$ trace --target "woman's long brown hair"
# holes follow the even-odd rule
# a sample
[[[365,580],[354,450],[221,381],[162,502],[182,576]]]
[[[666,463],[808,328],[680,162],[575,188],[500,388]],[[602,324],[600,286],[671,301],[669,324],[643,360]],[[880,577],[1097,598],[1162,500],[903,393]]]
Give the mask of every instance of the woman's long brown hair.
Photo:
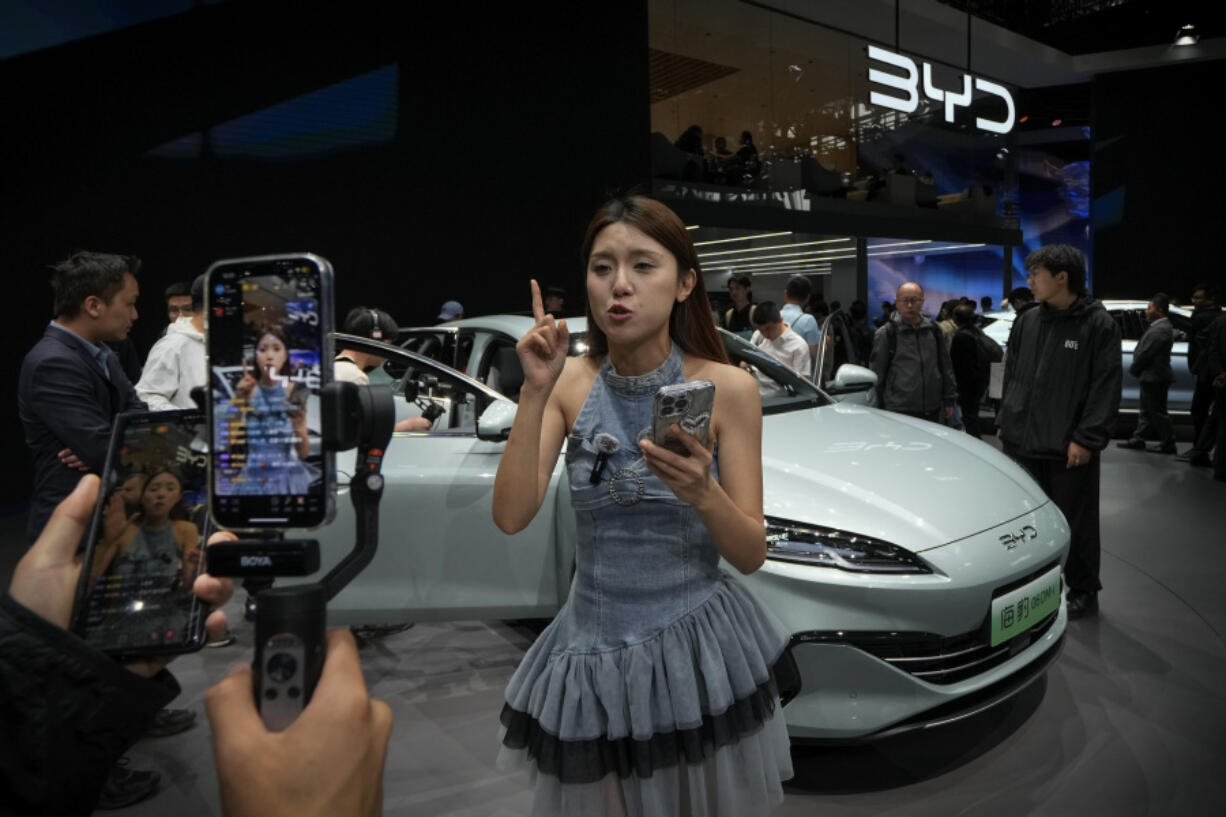
[[[666,248],[675,257],[679,276],[692,269],[695,276],[695,286],[686,300],[673,305],[669,321],[669,336],[685,353],[728,364],[729,359],[714,323],[695,247],[682,221],[670,208],[656,200],[643,196],[629,196],[610,200],[599,209],[587,227],[581,253],[585,274],[596,237],[607,226],[620,222],[633,226]],[[608,352],[608,338],[596,323],[589,303],[586,308],[588,357],[604,357]]]

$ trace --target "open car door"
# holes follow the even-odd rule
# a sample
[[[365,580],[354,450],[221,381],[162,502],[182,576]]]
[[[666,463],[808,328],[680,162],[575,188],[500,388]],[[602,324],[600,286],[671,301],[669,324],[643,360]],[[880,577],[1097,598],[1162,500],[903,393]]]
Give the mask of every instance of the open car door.
[[[871,345],[862,340],[849,314],[840,309],[831,314],[822,325],[817,358],[814,371],[814,382],[835,401],[869,406],[876,405],[876,376],[868,367]]]

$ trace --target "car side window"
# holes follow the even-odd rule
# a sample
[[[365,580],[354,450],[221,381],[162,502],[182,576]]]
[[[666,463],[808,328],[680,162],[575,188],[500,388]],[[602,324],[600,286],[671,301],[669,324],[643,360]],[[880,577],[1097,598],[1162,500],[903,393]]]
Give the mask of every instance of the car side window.
[[[479,379],[492,389],[502,394],[517,403],[524,380],[524,373],[517,354],[515,345],[508,340],[494,339],[487,345],[479,371]]]
[[[414,336],[404,343],[404,348],[423,356],[445,364],[451,363],[446,358],[444,339],[439,336],[431,334],[424,334]]]
[[[416,385],[417,397],[410,414],[441,413],[434,423],[432,431],[476,435],[476,418],[489,400],[475,391],[469,384],[444,372],[423,367],[411,366],[406,370],[404,379],[397,385],[403,395],[404,383],[411,379]]]
[[[1143,310],[1120,310],[1111,313],[1121,331],[1122,339],[1135,341],[1140,340],[1146,325]]]
[[[462,332],[456,340],[455,359],[454,368],[462,372],[466,372],[473,348],[474,344],[474,337],[472,332]]]

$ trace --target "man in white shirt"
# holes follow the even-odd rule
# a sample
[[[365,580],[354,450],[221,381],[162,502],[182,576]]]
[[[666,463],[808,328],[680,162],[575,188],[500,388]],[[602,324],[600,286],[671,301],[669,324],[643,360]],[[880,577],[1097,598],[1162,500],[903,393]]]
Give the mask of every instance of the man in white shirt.
[[[140,378],[135,387],[137,394],[152,411],[198,408],[190,393],[195,386],[204,387],[207,383],[205,360],[205,315],[203,307],[205,275],[200,275],[191,284],[191,308],[167,327],[166,333],[151,348]]]
[[[784,321],[791,329],[802,337],[808,345],[811,359],[816,359],[820,342],[820,328],[815,317],[803,310],[811,297],[812,285],[806,276],[798,275],[790,278],[785,287],[785,304],[779,310]]]
[[[750,340],[752,344],[794,370],[803,377],[809,377],[811,362],[809,348],[804,339],[789,327],[783,319],[777,306],[771,301],[765,301],[756,305],[753,318],[756,329]]]

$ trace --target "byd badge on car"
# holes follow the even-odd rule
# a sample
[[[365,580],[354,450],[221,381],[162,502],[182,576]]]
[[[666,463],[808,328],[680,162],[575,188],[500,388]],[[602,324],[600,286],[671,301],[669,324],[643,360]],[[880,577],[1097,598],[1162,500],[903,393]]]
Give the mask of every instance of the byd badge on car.
[[[1033,539],[1037,537],[1037,531],[1032,525],[1026,525],[1017,531],[1004,534],[998,537],[1001,544],[1005,546],[1007,550],[1011,550],[1017,547],[1021,543],[1029,539]]]

